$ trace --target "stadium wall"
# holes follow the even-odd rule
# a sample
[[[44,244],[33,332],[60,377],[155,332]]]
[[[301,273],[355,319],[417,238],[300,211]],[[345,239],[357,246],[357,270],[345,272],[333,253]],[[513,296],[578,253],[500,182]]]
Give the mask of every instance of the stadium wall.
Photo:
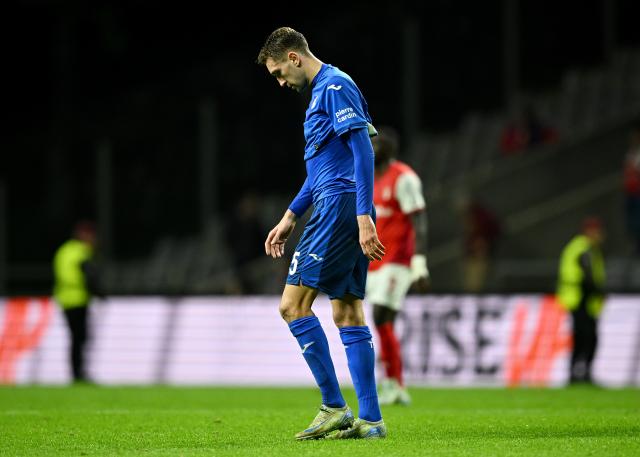
[[[245,385],[312,385],[312,378],[295,341],[278,315],[279,297],[198,297],[168,298],[159,297],[120,297],[94,301],[91,308],[92,339],[88,347],[89,374],[99,384]],[[553,296],[535,295],[483,296],[461,295],[410,296],[397,326],[403,342],[407,384],[417,386],[561,386],[566,384],[571,343],[569,316],[559,308]],[[68,337],[63,314],[49,297],[0,298],[0,384],[64,384],[71,380],[67,361]],[[599,326],[600,343],[594,366],[594,376],[597,382],[610,387],[640,384],[640,295],[610,295]],[[326,331],[340,382],[350,386],[349,373],[337,330],[331,321],[330,304],[323,295],[313,306]]]

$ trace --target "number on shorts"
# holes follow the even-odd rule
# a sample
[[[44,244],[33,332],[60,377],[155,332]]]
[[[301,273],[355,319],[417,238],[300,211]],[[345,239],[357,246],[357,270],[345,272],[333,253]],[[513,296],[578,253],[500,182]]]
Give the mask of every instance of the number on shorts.
[[[292,275],[296,272],[298,264],[298,262],[297,258],[299,257],[300,253],[299,251],[296,251],[293,256],[289,270],[289,274]]]

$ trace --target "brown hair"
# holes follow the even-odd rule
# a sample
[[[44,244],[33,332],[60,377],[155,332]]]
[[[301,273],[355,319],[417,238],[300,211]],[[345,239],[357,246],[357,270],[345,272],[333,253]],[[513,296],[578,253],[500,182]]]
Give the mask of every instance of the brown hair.
[[[282,59],[287,51],[295,51],[307,55],[310,53],[307,41],[303,35],[292,28],[288,27],[280,27],[271,33],[265,42],[258,55],[256,62],[261,65],[265,64],[268,58],[278,61]]]

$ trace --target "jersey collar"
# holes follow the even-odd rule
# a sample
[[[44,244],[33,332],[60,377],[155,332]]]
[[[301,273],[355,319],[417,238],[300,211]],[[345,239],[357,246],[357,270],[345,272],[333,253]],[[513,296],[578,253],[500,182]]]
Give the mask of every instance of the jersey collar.
[[[313,79],[311,83],[311,87],[314,87],[316,83],[317,83],[319,79],[325,72],[330,66],[330,65],[323,63],[321,66],[321,68],[314,78]]]

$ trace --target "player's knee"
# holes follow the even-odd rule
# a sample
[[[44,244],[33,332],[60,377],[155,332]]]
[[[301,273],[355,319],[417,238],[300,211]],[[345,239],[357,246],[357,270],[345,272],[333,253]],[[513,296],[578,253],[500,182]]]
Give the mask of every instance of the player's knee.
[[[288,323],[300,318],[305,317],[311,315],[310,309],[306,307],[299,303],[289,300],[283,298],[280,304],[279,308],[279,312],[282,318]]]
[[[311,310],[314,300],[317,295],[317,291],[311,288],[286,285],[280,304],[279,309],[280,314],[284,320],[288,323],[301,318],[314,315]]]
[[[396,312],[390,308],[385,306],[379,305],[374,305],[373,310],[373,318],[375,326],[380,326],[389,323],[393,323],[395,318]]]
[[[289,322],[294,319],[292,319],[292,309],[291,304],[287,302],[284,300],[282,300],[279,307],[279,312],[281,316],[285,321]]]
[[[380,313],[376,313],[374,310],[373,316],[373,320],[376,327],[378,327],[384,324],[386,322],[385,321],[382,314]]]
[[[356,326],[362,326],[366,325],[364,314],[356,309],[352,307],[334,307],[333,312],[333,318],[334,322],[337,327]]]

